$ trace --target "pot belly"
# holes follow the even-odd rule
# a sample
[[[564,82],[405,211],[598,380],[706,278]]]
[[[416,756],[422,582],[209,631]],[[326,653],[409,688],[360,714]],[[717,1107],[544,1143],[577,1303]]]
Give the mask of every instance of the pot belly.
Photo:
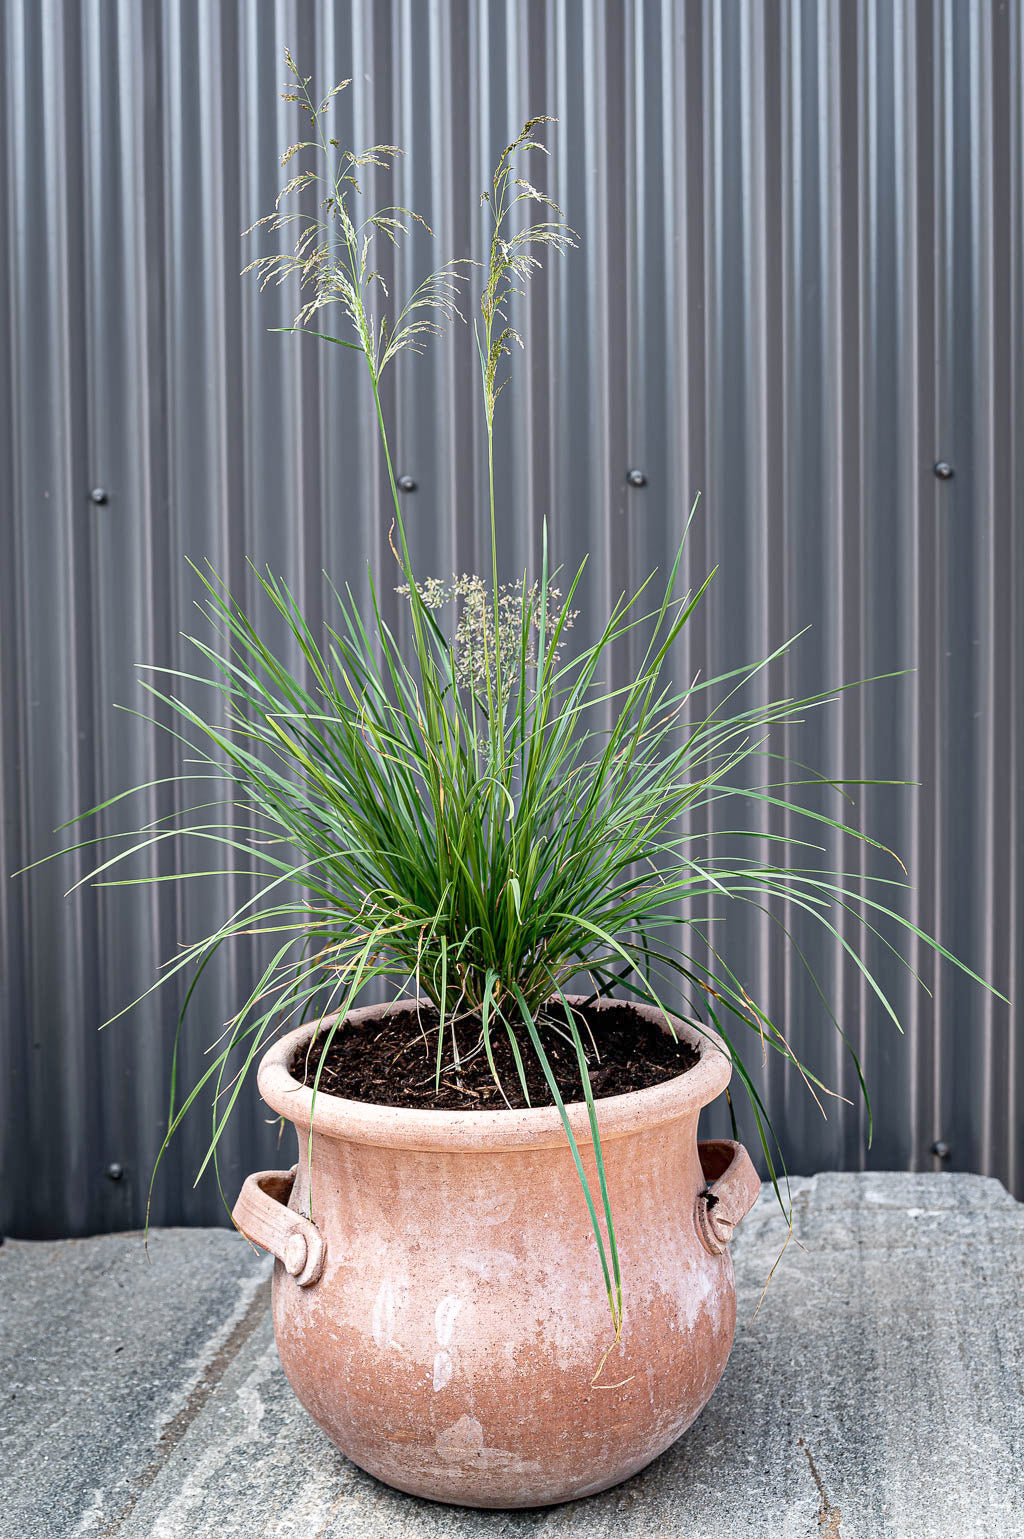
[[[375,1477],[417,1496],[480,1507],[520,1507],[553,1503],[594,1493],[627,1478],[660,1454],[688,1427],[709,1399],[724,1369],[734,1334],[735,1304],[731,1258],[707,1254],[686,1221],[642,1234],[627,1220],[620,1235],[625,1303],[622,1339],[612,1346],[612,1327],[595,1247],[582,1231],[560,1251],[557,1230],[473,1225],[448,1246],[394,1230],[369,1236],[355,1253],[328,1238],[328,1263],[320,1283],[302,1290],[278,1263],[274,1280],[274,1318],[279,1354],[288,1379],[302,1404],[344,1454]]]

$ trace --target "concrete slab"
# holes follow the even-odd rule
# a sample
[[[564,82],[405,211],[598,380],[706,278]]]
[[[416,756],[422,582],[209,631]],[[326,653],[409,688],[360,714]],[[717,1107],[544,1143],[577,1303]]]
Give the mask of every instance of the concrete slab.
[[[821,1175],[794,1182],[797,1229],[755,1318],[754,1309],[785,1234],[769,1192],[746,1221],[734,1245],[739,1299],[738,1338],[721,1386],[695,1427],[650,1469],[613,1492],[563,1507],[523,1513],[472,1512],[413,1500],[374,1482],[338,1454],[299,1408],[277,1365],[268,1310],[269,1263],[229,1231],[167,1229],[152,1236],[149,1264],[136,1234],[42,1244],[9,1241],[0,1250],[0,1533],[7,1539],[402,1539],[535,1535],[544,1539],[938,1539],[1024,1536],[1024,1319],[1024,1210],[994,1181],[964,1175]]]

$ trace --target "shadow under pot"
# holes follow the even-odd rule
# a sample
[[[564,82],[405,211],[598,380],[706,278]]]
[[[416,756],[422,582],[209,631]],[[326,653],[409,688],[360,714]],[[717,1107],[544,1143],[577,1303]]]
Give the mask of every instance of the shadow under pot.
[[[721,1377],[732,1344],[736,1309],[729,1238],[759,1194],[759,1180],[745,1148],[727,1140],[697,1143],[698,1113],[727,1087],[732,1067],[717,1038],[674,1020],[675,1032],[699,1054],[695,1067],[658,1085],[595,1103],[625,1291],[622,1337],[601,1363],[614,1334],[596,1244],[559,1114],[554,1106],[520,1110],[442,1111],[394,1108],[318,1094],[312,1141],[312,1204],[308,1150],[312,1095],[290,1070],[316,1028],[309,1023],[283,1037],[263,1056],[257,1079],[264,1101],[298,1130],[298,1163],[291,1171],[250,1175],[233,1212],[242,1233],[274,1254],[273,1313],[279,1358],[299,1401],[341,1451],[372,1476],[415,1496],[484,1508],[516,1508],[555,1503],[596,1493],[633,1475],[662,1453],[696,1419]],[[593,1191],[597,1181],[586,1105],[566,1109]],[[351,1012],[344,1030],[366,1028],[380,1016],[378,1007]],[[659,1022],[658,1012],[636,1005],[638,1013]]]

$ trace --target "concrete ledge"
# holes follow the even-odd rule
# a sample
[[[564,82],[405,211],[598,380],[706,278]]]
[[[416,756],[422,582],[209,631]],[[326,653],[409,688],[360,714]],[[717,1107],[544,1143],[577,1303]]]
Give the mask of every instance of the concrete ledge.
[[[793,1182],[797,1227],[755,1320],[752,1315],[785,1233],[770,1191],[745,1222],[734,1245],[739,1299],[738,1339],[720,1388],[695,1426],[649,1470],[610,1493],[560,1508],[523,1513],[484,1513],[443,1507],[392,1493],[339,1456],[297,1404],[277,1364],[269,1313],[269,1263],[228,1230],[163,1230],[151,1237],[151,1265],[136,1234],[40,1244],[9,1241],[0,1249],[0,1469],[3,1473],[0,1533],[8,1539],[414,1539],[420,1536],[585,1536],[590,1539],[981,1539],[1024,1535],[1024,1395],[1021,1384],[1024,1211],[997,1182],[971,1175],[822,1175]]]

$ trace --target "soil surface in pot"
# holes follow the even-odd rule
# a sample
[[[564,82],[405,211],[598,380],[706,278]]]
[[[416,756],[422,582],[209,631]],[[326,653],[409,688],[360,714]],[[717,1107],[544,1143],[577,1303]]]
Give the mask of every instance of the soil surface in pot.
[[[488,1110],[526,1106],[513,1049],[505,1026],[492,1017],[489,1030],[493,1057],[505,1096],[495,1083],[480,1037],[479,1016],[461,1016],[455,1028],[460,1062],[455,1064],[450,1023],[445,1026],[440,1089],[434,1090],[439,1016],[437,1010],[400,1005],[366,1026],[339,1029],[329,1043],[326,1029],[290,1066],[293,1076],[312,1088],[322,1058],[318,1092],[385,1106],[451,1110]],[[641,1090],[679,1075],[697,1064],[699,1055],[687,1042],[677,1041],[624,1003],[596,1009],[574,1009],[595,1099]],[[564,1102],[582,1101],[583,1093],[576,1051],[567,1031],[563,1012],[540,1024],[539,1034]],[[554,1100],[523,1023],[513,1027],[532,1106],[550,1105]]]

